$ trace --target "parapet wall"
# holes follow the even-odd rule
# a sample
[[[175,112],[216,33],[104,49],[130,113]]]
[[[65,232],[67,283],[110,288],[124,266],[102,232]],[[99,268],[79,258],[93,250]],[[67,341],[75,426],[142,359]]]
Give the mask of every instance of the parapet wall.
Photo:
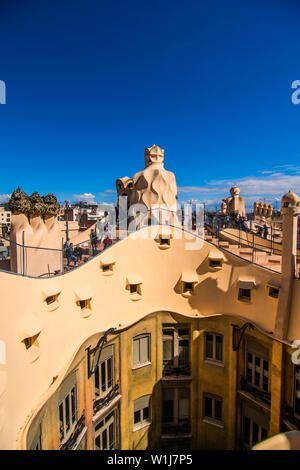
[[[57,216],[45,216],[45,218],[36,215],[28,217],[24,214],[12,215],[10,238],[11,244],[11,271],[32,276],[40,276],[49,272],[54,274],[54,271],[62,269],[62,234],[57,221]],[[23,250],[23,242],[25,247]]]

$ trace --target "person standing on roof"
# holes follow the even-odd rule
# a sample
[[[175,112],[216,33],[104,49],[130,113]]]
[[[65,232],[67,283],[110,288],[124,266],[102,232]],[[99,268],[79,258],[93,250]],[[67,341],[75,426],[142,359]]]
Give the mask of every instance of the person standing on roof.
[[[112,245],[112,234],[108,227],[109,226],[106,226],[103,233],[101,240],[101,243],[103,240],[103,246],[104,244],[103,250],[107,248],[108,246]]]
[[[70,265],[71,259],[74,263],[74,265],[75,267],[77,263],[77,259],[75,255],[74,256],[73,247],[73,243],[69,243],[71,244],[67,246],[65,250],[66,255],[67,259],[67,266],[70,267]]]
[[[74,254],[80,262],[81,260],[82,262],[82,255],[83,251],[81,246],[79,245],[77,245],[74,250]]]
[[[105,211],[103,216],[101,218],[100,217],[97,225],[98,231],[101,235],[102,234],[105,228],[105,226],[109,226],[109,215],[107,211]]]
[[[90,237],[92,249],[93,256],[95,256],[97,253],[97,249],[98,237],[97,239],[96,228],[95,231],[91,230]]]

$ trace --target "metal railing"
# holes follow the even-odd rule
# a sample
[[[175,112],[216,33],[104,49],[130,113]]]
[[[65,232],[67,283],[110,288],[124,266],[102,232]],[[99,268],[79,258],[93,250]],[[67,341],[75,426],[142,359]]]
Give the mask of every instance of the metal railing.
[[[80,418],[77,422],[75,427],[71,435],[67,441],[60,446],[60,450],[72,450],[76,443],[78,438],[85,427],[85,415],[84,411],[82,415]]]
[[[258,399],[269,405],[271,401],[271,392],[267,392],[257,388],[254,386],[248,383],[244,377],[241,377],[240,384],[240,386],[241,390],[250,393],[255,399],[259,398]]]
[[[257,252],[264,253],[269,256],[273,255],[282,256],[282,245],[279,243],[274,241],[274,235],[272,229],[270,234],[267,238],[259,236],[256,232],[243,228],[242,224],[237,224],[233,221],[225,228],[217,221],[210,218],[206,218],[205,227],[210,230],[212,234],[217,240],[217,246],[220,247],[220,242],[226,242],[234,244],[240,248],[247,247],[251,250],[248,256],[252,259],[246,259],[254,264],[260,264],[255,262]],[[296,255],[295,257],[296,269],[297,274],[295,276],[296,278],[300,278],[300,256]],[[238,234],[235,234],[226,230],[232,228],[238,230]],[[264,240],[271,243],[268,247],[263,242]],[[277,248],[276,245],[281,245],[281,249]],[[247,237],[242,235],[247,233]],[[271,269],[268,266],[267,269]]]
[[[115,244],[124,238],[128,237],[132,232],[128,232],[123,236],[119,236],[118,225],[110,228],[115,235],[110,245],[107,245],[99,240],[91,240],[91,238],[77,244],[73,245],[73,254],[76,258],[76,260],[67,254],[63,238],[61,242],[61,248],[48,248],[25,245],[23,236],[22,244],[14,242],[1,236],[0,239],[9,246],[10,252],[18,262],[18,269],[14,268],[11,263],[10,270],[6,269],[0,269],[0,271],[23,276],[38,278],[51,277],[61,275],[67,272],[78,268]],[[199,239],[207,241],[204,235],[199,235],[199,231],[205,227],[211,230],[217,242],[208,242],[220,248],[220,242],[225,240],[226,235],[228,241],[238,245],[250,248],[251,252],[247,257],[234,253],[233,254],[238,257],[254,264],[260,264],[255,262],[257,252],[265,252],[267,255],[276,254],[281,256],[281,251],[274,244],[274,236],[268,239],[271,243],[269,248],[259,241],[264,240],[261,236],[257,241],[257,234],[253,232],[243,230],[240,225],[238,235],[227,231],[221,227],[217,217],[214,219],[205,214],[204,221],[197,224],[192,218],[189,224],[186,219],[183,224],[179,223],[176,225],[169,223],[167,216],[160,224],[179,229]],[[39,265],[39,273],[33,272],[29,263]],[[161,211],[166,211],[174,216],[174,212],[166,209],[158,209]],[[300,266],[300,257],[296,256],[296,263]],[[247,240],[241,235],[246,232],[249,236]],[[271,271],[279,272],[268,266],[263,266]],[[231,251],[223,246],[224,251]]]
[[[79,267],[89,261],[109,247],[119,241],[118,239],[111,239],[111,243],[109,246],[105,241],[101,241],[101,238],[94,240],[88,239],[73,245],[70,253],[64,243],[64,239],[61,240],[61,248],[51,248],[26,245],[24,241],[24,233],[23,231],[22,244],[13,241],[0,236],[0,240],[7,243],[7,251],[10,256],[1,256],[1,249],[0,252],[0,260],[5,260],[10,261],[10,270],[4,269],[0,269],[2,271],[23,276],[39,278],[58,276]],[[31,266],[35,263],[38,267],[39,272],[32,272]],[[14,258],[16,267],[12,265],[12,258]]]
[[[166,422],[162,422],[162,434],[169,435],[171,435],[175,437],[177,436],[179,437],[183,435],[184,434],[189,434],[191,431],[191,425],[189,420],[187,420],[181,423],[177,424],[175,424]]]
[[[232,220],[226,221],[224,218],[218,217],[205,216],[205,225],[211,228],[217,233],[222,232],[223,233],[227,233],[232,236],[234,235],[230,232],[226,232],[226,229],[235,229],[239,231],[239,242],[245,242],[245,240],[241,238],[241,233],[247,233],[253,235],[259,239],[269,241],[271,245],[271,251],[275,242],[280,245],[282,244],[275,240],[282,232],[278,229],[273,228],[273,226],[270,227],[270,231],[266,232],[264,236],[263,235],[265,225],[256,222],[250,221],[250,227],[248,221],[248,227],[243,220],[239,219],[239,221]],[[265,245],[257,243],[257,245],[265,246]],[[256,232],[253,228],[253,224],[256,229]],[[274,251],[276,248],[274,245]]]
[[[282,251],[274,246],[274,242],[270,239],[266,239],[259,237],[262,240],[270,241],[270,247],[256,241],[255,242],[255,237],[258,237],[256,233],[249,231],[245,231],[239,228],[238,231],[238,235],[231,232],[226,231],[226,229],[217,229],[214,234],[219,241],[229,241],[235,242],[239,247],[243,246],[253,248],[257,251],[263,251],[269,254],[276,254],[281,255]],[[242,237],[242,233],[246,233],[251,236],[251,240]],[[207,225],[209,227],[214,230],[214,227]],[[226,240],[226,236],[228,237]]]
[[[181,364],[176,365],[171,361],[164,361],[163,366],[163,377],[167,377],[174,376],[178,377],[181,376],[190,376],[191,372],[191,366],[189,362],[188,362]]]
[[[100,398],[95,400],[93,405],[94,413],[96,413],[103,408],[109,405],[109,404],[115,397],[119,395],[119,383],[116,383],[108,393],[106,396]]]

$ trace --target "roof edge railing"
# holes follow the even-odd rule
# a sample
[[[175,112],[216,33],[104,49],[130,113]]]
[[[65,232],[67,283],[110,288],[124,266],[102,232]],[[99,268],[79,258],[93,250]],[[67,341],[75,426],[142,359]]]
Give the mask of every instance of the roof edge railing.
[[[259,243],[255,242],[255,232],[248,230],[246,232],[252,235],[252,241],[241,239],[241,233],[246,231],[240,228],[238,235],[233,234],[218,226],[218,219],[216,224],[208,218],[206,213],[200,224],[196,225],[194,232],[192,228],[195,225],[191,219],[190,224],[186,223],[177,225],[171,224],[166,220],[155,223],[155,225],[166,225],[181,230],[210,244],[217,247],[230,254],[249,263],[259,266],[272,272],[279,272],[271,268],[264,266],[254,261],[254,254],[258,251],[264,252],[268,254],[282,254],[272,243],[270,248]],[[89,252],[82,254],[88,255],[80,265],[70,266],[65,264],[66,256],[66,248],[64,244],[61,249],[55,248],[37,247],[18,243],[1,236],[0,239],[10,243],[10,248],[14,245],[24,251],[23,260],[28,260],[28,250],[35,249],[33,250],[55,251],[61,253],[62,264],[61,269],[51,270],[48,265],[48,272],[43,273],[35,276],[26,273],[27,269],[23,268],[23,273],[19,273],[2,269],[0,271],[12,274],[41,279],[46,277],[56,277],[65,274],[71,270],[77,269],[101,254],[117,243],[127,238],[133,233],[141,229],[138,229],[129,232],[127,223],[127,233],[125,237],[119,238],[119,236],[112,240],[112,244],[99,251],[97,247],[102,240],[98,239],[95,244],[90,238],[72,246],[74,252],[78,247]],[[252,259],[250,260],[230,251],[224,247],[220,247],[220,241],[222,236],[227,235],[234,238],[239,245],[244,244],[252,249]],[[199,229],[204,230],[205,226],[214,230],[217,240],[216,244],[205,239],[205,235],[199,235]],[[178,212],[173,211],[163,208],[155,208],[158,210],[179,215]],[[116,234],[119,228],[119,223],[114,226],[110,226],[111,230]],[[296,262],[300,265],[300,257],[296,256]],[[142,229],[148,226],[145,226],[140,228]],[[123,219],[120,223],[124,223]]]

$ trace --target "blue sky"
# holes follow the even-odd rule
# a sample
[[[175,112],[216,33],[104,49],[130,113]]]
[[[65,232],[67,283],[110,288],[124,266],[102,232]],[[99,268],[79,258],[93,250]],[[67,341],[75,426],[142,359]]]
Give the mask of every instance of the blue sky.
[[[254,0],[250,1],[216,0],[153,0],[145,2],[138,0],[52,0],[0,1],[0,42],[1,46],[0,79],[6,83],[6,105],[0,104],[0,150],[2,171],[0,200],[4,200],[18,185],[29,194],[38,190],[42,195],[52,191],[61,200],[85,199],[112,203],[115,199],[115,179],[133,175],[144,167],[144,148],[156,144],[165,149],[165,167],[175,173],[179,190],[179,200],[196,199],[214,205],[226,196],[231,185],[239,184],[249,206],[256,200],[274,201],[290,188],[300,194],[300,106],[292,103],[292,82],[300,78],[300,3],[296,0]]]

